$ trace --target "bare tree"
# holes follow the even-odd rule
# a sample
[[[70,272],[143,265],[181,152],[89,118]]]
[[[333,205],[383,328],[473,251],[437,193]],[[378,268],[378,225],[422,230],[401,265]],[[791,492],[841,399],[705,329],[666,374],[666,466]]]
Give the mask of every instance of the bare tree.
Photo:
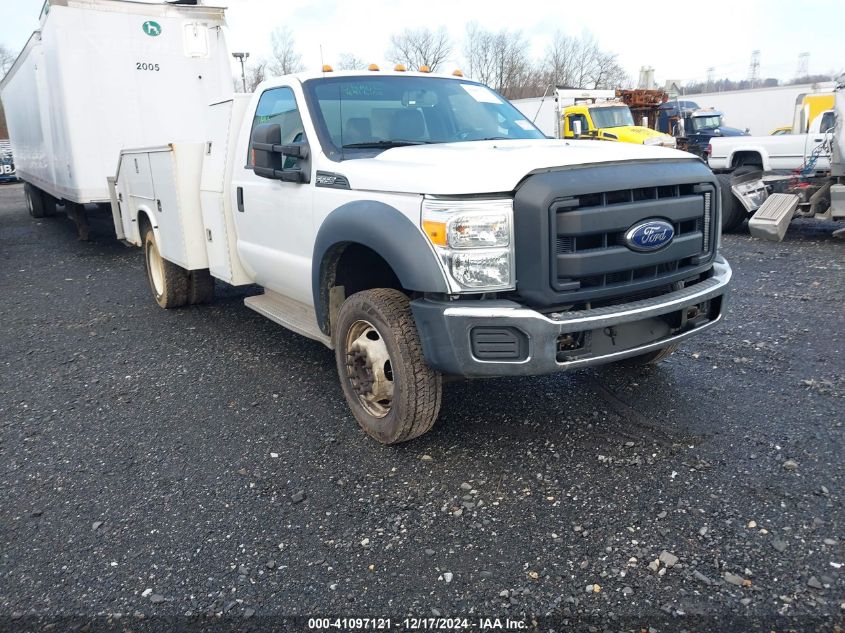
[[[247,92],[253,92],[260,83],[266,79],[266,70],[268,62],[264,59],[259,59],[254,62],[246,65],[244,72],[244,79],[240,76],[233,77],[234,83],[235,91],[239,92],[244,89],[244,82]]]
[[[4,76],[9,70],[16,60],[16,56],[11,49],[9,49],[6,45],[0,44],[0,75]]]
[[[485,30],[475,22],[468,24],[463,49],[466,64],[467,74],[474,79],[490,86],[508,98],[519,98],[536,92],[538,84],[542,83],[537,70],[529,55],[529,44],[521,32],[504,29],[497,33]]]
[[[428,66],[433,72],[448,58],[452,51],[452,44],[445,28],[441,27],[436,31],[427,28],[413,29],[406,29],[400,33],[392,35],[390,39],[391,45],[387,53],[387,58],[392,62],[405,64],[408,68],[416,69],[422,66]]]
[[[275,30],[271,33],[272,47],[272,57],[266,65],[266,69],[272,75],[278,76],[285,75],[302,71],[305,67],[302,61],[302,55],[296,50],[294,37],[290,30],[286,26]]]
[[[463,46],[463,52],[465,60],[465,68],[468,76],[482,83],[490,85],[494,81],[495,71],[495,62],[492,54],[494,33],[484,29],[476,22],[470,22],[467,26]]]
[[[361,70],[366,69],[368,65],[361,59],[355,55],[350,53],[343,53],[339,55],[338,70]]]
[[[543,63],[543,74],[546,85],[567,86],[582,88],[619,88],[628,84],[631,80],[622,66],[618,63],[617,55],[602,51],[592,35],[588,33],[579,38],[570,36],[557,32],[551,44],[547,47]]]
[[[547,48],[543,62],[543,68],[545,75],[546,83],[556,86],[573,85],[573,77],[575,73],[576,53],[579,43],[577,38],[571,37],[557,31],[551,43]]]
[[[594,88],[622,88],[630,83],[630,78],[622,66],[618,63],[616,54],[598,52],[594,58],[590,80]]]
[[[266,60],[262,59],[248,66],[246,70],[246,83],[248,92],[253,92],[260,83],[266,79],[266,71],[268,62]]]

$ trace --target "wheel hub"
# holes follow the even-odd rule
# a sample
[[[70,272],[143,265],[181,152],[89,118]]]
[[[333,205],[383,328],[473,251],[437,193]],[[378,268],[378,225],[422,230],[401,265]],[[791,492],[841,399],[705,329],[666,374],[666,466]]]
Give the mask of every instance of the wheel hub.
[[[394,387],[392,367],[388,350],[383,338],[373,325],[366,321],[357,321],[349,328],[346,339],[346,363],[348,380],[353,391],[357,396],[362,406],[374,417],[385,417],[392,406]]]

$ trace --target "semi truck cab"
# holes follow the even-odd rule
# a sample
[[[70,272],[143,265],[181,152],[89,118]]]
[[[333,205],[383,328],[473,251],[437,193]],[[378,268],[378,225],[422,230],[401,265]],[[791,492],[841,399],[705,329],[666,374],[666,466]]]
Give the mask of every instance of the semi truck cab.
[[[440,411],[443,376],[484,377],[546,374],[613,362],[654,363],[670,354],[683,339],[705,331],[720,322],[732,270],[719,253],[720,189],[708,167],[688,154],[656,147],[548,139],[504,98],[481,84],[460,77],[400,71],[298,74],[264,82],[252,96],[240,96],[210,106],[208,136],[195,142],[124,151],[111,187],[116,230],[127,242],[144,247],[147,274],[155,300],[166,309],[212,300],[215,279],[234,285],[259,284],[264,293],[245,298],[246,305],[282,325],[332,348],[344,396],[359,425],[379,442],[390,444],[415,438],[432,427]]]

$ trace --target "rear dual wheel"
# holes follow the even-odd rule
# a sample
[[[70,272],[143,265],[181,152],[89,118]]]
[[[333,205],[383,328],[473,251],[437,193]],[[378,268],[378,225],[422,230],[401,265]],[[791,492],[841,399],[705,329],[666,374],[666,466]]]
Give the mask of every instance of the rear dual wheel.
[[[189,271],[163,258],[160,253],[152,227],[147,226],[144,236],[143,245],[146,271],[151,290],[158,305],[163,308],[174,308],[192,304],[208,303],[214,299],[214,280],[207,269]]]
[[[55,215],[57,206],[59,202],[55,197],[29,183],[24,183],[24,192],[29,213],[34,218],[38,219]]]
[[[47,215],[41,190],[29,183],[25,183],[24,188],[24,192],[29,213],[31,217],[38,219],[45,217]]]

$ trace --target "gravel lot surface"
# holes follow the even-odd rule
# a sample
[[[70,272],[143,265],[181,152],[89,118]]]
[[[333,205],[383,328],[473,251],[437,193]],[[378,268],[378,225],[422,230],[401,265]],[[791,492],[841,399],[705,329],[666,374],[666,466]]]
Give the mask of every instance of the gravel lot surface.
[[[285,330],[243,306],[243,297],[256,291],[219,286],[213,305],[168,312],[155,306],[147,286],[140,251],[124,247],[108,234],[110,218],[97,218],[90,243],[78,243],[73,225],[63,217],[35,221],[26,214],[21,185],[0,189],[0,630],[64,630],[89,620],[134,630],[181,625],[265,629],[286,614],[393,618],[446,616],[534,618],[542,630],[841,630],[845,619],[845,357],[845,244],[829,236],[834,225],[801,221],[780,245],[729,235],[722,246],[736,273],[725,325],[691,341],[660,367],[644,370],[600,369],[549,377],[449,383],[438,427],[415,442],[387,449],[366,438],[347,411],[328,349]]]

